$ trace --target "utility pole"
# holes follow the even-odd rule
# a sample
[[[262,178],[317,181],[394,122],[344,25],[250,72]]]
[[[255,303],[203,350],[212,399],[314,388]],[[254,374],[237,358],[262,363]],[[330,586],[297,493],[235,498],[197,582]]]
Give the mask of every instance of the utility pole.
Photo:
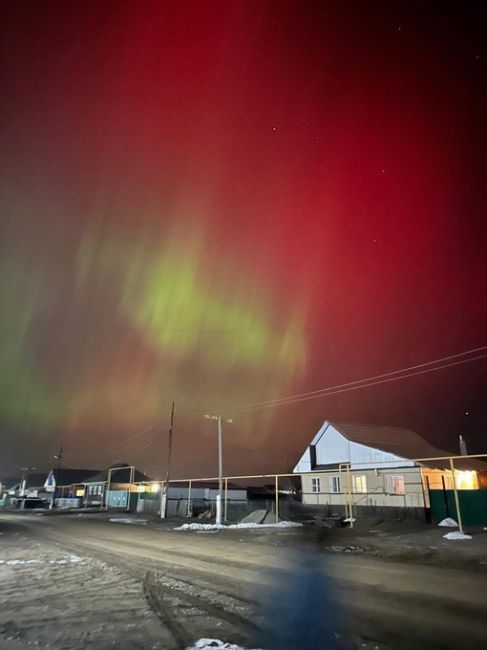
[[[38,468],[34,467],[29,466],[25,467],[20,468],[24,473],[21,483],[21,487],[19,491],[20,492],[19,496],[24,497],[27,491],[27,484],[30,472],[35,470]]]
[[[61,444],[58,454],[53,457],[58,460],[57,469],[57,477],[56,475],[56,471],[52,472],[54,476],[54,482],[53,491],[51,496],[49,509],[53,509],[55,504],[55,500],[56,486],[61,477],[59,477],[62,461],[63,451],[63,447]]]
[[[166,478],[161,495],[161,506],[160,515],[161,519],[166,518],[167,514],[168,491],[170,475],[170,470],[172,447],[172,438],[173,434],[174,420],[175,403],[173,400],[171,411],[170,423],[168,439],[168,450],[167,461]]]
[[[219,484],[218,494],[216,500],[216,524],[222,525],[222,512],[223,490],[223,443],[222,420],[222,415],[213,415],[205,414],[205,419],[217,420],[218,430],[218,486]],[[225,423],[232,423],[233,419],[226,419]]]
[[[58,460],[58,462],[57,471],[59,472],[61,468],[63,452],[63,447],[61,444],[58,454],[53,457]]]

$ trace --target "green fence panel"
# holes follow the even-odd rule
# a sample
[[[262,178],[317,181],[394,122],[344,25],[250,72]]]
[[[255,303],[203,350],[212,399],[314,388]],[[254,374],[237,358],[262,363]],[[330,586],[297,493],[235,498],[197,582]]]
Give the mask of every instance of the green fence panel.
[[[458,494],[462,518],[462,522],[466,525],[473,526],[487,525],[487,490],[481,489],[479,490],[458,490]],[[458,520],[454,494],[454,490],[429,490],[432,519],[437,523],[448,516]]]

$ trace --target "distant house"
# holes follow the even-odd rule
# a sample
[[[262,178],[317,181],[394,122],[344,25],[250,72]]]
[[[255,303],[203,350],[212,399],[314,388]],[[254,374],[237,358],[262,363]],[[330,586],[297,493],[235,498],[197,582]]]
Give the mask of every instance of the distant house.
[[[52,505],[65,508],[77,507],[81,507],[84,496],[84,482],[92,476],[97,474],[101,470],[95,469],[57,468],[50,470],[45,479],[44,489],[49,498]]]
[[[452,456],[450,452],[436,448],[413,431],[396,427],[341,423],[325,421],[309,445],[293,471],[302,474],[302,502],[309,505],[324,505],[331,509],[340,509],[351,498],[354,507],[375,509],[404,508],[418,509],[429,507],[429,489],[448,489],[453,487],[453,479],[448,460],[427,460],[419,462],[413,459],[429,459]],[[466,458],[455,460],[455,481],[457,489],[477,489],[484,484],[486,464]]]
[[[3,503],[11,507],[22,508],[28,508],[41,506],[47,503],[47,496],[44,490],[44,486],[45,474],[37,472],[27,472],[20,477],[9,478],[4,481],[5,486],[4,491],[5,498],[3,499]]]
[[[84,503],[86,507],[100,507],[104,505],[113,508],[135,508],[139,493],[145,490],[145,484],[149,485],[152,481],[146,474],[125,462],[118,462],[106,469],[90,477],[84,483]]]
[[[17,477],[19,476],[14,477],[10,476],[3,478],[0,482],[0,497],[5,500],[10,496],[13,496],[15,492],[20,486],[21,478]]]

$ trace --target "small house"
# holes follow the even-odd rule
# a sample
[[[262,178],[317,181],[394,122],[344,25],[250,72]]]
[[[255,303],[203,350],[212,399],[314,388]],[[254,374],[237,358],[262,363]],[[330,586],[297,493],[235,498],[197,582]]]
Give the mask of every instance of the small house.
[[[86,507],[101,507],[135,509],[139,493],[145,491],[145,485],[150,484],[151,480],[145,473],[138,470],[134,466],[124,462],[114,464],[105,470],[94,475],[84,482],[84,503]]]
[[[329,511],[343,511],[348,501],[365,513],[398,516],[407,513],[424,514],[430,505],[429,491],[437,489],[452,490],[454,480],[456,489],[476,490],[483,485],[487,464],[468,458],[455,460],[455,472],[453,477],[448,459],[453,454],[433,446],[412,430],[397,427],[342,423],[325,421],[305,451],[293,471],[302,477],[302,502],[308,505],[326,506]]]

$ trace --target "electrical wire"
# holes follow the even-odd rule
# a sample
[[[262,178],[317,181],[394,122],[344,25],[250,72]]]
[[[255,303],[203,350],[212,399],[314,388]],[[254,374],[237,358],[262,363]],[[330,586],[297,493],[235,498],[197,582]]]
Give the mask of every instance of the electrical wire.
[[[477,348],[386,373],[382,373],[374,376],[290,396],[254,403],[220,409],[220,413],[244,414],[265,408],[291,405],[305,401],[331,396],[355,390],[367,388],[433,372],[486,358],[487,354],[462,359],[458,358],[487,350],[487,346],[482,346]],[[127,450],[140,443],[140,439],[155,428],[164,424],[164,420],[153,424],[138,432],[129,438],[110,448],[108,453],[94,457],[89,454],[64,454],[68,459],[75,458],[89,458],[93,461],[112,457]],[[201,412],[179,416],[178,420],[183,421],[203,417]],[[144,448],[153,443],[157,432],[140,447]],[[178,430],[183,434],[201,438],[208,441],[207,437]],[[249,451],[255,451],[243,446],[232,444],[232,446]],[[442,363],[452,359],[458,359],[450,363]]]
[[[275,405],[282,403],[286,403],[290,400],[295,401],[300,401],[299,398],[317,395],[318,397],[323,393],[327,393],[332,390],[338,389],[393,376],[428,366],[436,365],[450,360],[479,352],[487,351],[487,345],[463,352],[443,357],[435,360],[422,363],[386,373],[379,374],[374,376],[340,384],[295,395],[271,400],[222,409],[220,411],[225,412],[230,410],[234,412],[256,406]],[[433,369],[438,370],[458,364],[447,364]],[[462,363],[479,359],[484,358],[484,356],[480,356],[457,363]],[[420,373],[405,374],[405,377],[414,376]]]
[[[288,398],[277,403],[273,402],[261,403],[251,406],[247,408],[243,407],[231,410],[232,413],[242,414],[268,407],[277,406],[285,406],[322,397],[326,397],[342,393],[387,383],[393,382],[412,377],[426,374],[447,368],[486,358],[486,354],[446,364],[432,368],[427,368],[419,371],[398,376],[390,377],[357,385],[345,385],[345,387],[336,390],[330,389],[324,389],[321,391],[301,397],[297,396]],[[230,409],[223,409],[222,413],[230,411]]]

